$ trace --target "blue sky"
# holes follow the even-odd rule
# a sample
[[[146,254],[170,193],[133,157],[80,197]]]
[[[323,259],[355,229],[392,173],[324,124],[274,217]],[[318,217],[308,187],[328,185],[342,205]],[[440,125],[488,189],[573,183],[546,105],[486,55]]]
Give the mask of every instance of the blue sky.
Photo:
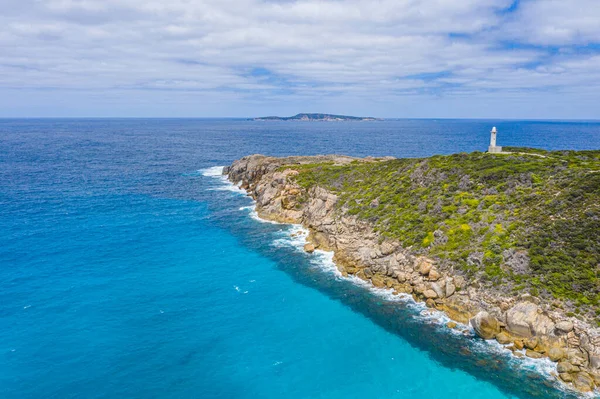
[[[597,0],[346,0],[2,0],[0,19],[0,117],[41,116],[111,116],[202,117],[288,115],[303,112],[321,112],[381,117],[583,119],[600,119],[600,7]]]

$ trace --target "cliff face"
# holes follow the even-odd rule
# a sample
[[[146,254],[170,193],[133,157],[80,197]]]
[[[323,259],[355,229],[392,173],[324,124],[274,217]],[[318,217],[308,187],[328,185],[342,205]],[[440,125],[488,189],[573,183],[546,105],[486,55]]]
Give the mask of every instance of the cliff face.
[[[374,164],[383,161],[378,159],[360,159],[336,156],[274,158],[254,154],[236,161],[224,171],[232,182],[241,185],[256,201],[258,215],[265,219],[288,223],[302,224],[310,230],[307,249],[318,248],[334,252],[334,260],[343,275],[352,274],[371,283],[377,287],[388,287],[396,293],[410,293],[417,301],[425,301],[427,306],[446,312],[449,317],[461,323],[470,323],[478,335],[485,339],[495,339],[519,356],[537,358],[548,357],[557,363],[557,373],[561,380],[584,392],[590,391],[600,384],[600,332],[585,320],[567,316],[561,307],[530,295],[504,291],[501,287],[485,284],[460,270],[453,263],[442,261],[413,248],[404,248],[398,240],[388,237],[376,230],[373,222],[349,213],[347,206],[341,206],[339,194],[315,184],[299,184],[298,179],[303,169],[312,164],[323,163],[330,165]]]

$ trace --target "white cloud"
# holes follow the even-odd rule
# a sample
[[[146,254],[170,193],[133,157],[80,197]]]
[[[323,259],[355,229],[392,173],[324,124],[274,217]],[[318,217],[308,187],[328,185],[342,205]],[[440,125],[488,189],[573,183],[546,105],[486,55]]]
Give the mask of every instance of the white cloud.
[[[508,23],[507,29],[510,36],[527,43],[542,45],[552,45],[556,46],[569,45],[585,45],[592,42],[600,43],[600,7],[597,0],[574,0],[570,1],[554,0],[540,0],[532,1],[521,1],[520,9],[515,19]]]
[[[369,99],[385,99],[393,104],[418,103],[426,114],[432,95],[450,104],[457,99],[479,103],[494,94],[494,101],[521,91],[523,100],[537,101],[531,108],[540,107],[539,96],[544,95],[544,102],[564,100],[564,93],[600,91],[597,46],[584,51],[579,46],[600,44],[599,9],[591,0],[575,0],[569,3],[550,0],[521,0],[512,11],[512,0],[344,0],[259,1],[255,0],[4,0],[0,23],[0,104],[5,111],[26,109],[28,104],[16,104],[15,92],[50,90],[45,96],[82,99],[85,92],[108,113],[112,103],[122,112],[124,100],[144,102],[162,92],[161,104],[178,104],[179,109],[192,110],[199,97],[219,103],[220,114],[239,115],[242,108],[256,113],[285,110],[282,100],[299,107],[326,103],[326,98],[343,98],[347,104],[366,104]],[[61,113],[78,110],[86,104],[62,102]],[[513,110],[508,103],[502,116],[524,111],[522,105]],[[591,94],[581,101],[599,100]],[[70,91],[78,91],[79,95],[66,95]],[[200,111],[195,115],[211,115]]]

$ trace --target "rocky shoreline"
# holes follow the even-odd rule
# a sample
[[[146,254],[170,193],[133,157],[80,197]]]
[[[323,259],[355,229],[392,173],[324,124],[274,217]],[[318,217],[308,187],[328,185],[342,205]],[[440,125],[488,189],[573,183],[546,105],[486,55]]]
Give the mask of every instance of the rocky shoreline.
[[[382,238],[370,223],[348,214],[343,207],[336,206],[339,198],[333,193],[319,186],[304,189],[293,180],[299,174],[294,165],[328,162],[343,164],[354,162],[379,162],[381,159],[367,158],[361,159],[343,156],[323,156],[278,158],[254,155],[236,161],[223,171],[230,181],[245,190],[256,202],[257,214],[264,219],[285,223],[302,224],[310,231],[305,249],[308,253],[317,249],[334,252],[334,260],[342,275],[354,275],[378,287],[393,289],[395,293],[411,294],[415,300],[425,302],[427,306],[445,312],[449,318],[461,323],[469,323],[480,337],[487,340],[495,339],[518,357],[547,358],[557,363],[556,378],[579,392],[591,392],[600,386],[600,330],[588,321],[567,315],[558,302],[548,303],[528,294],[508,294],[501,289],[467,277],[453,266],[419,254],[401,246],[399,242]]]

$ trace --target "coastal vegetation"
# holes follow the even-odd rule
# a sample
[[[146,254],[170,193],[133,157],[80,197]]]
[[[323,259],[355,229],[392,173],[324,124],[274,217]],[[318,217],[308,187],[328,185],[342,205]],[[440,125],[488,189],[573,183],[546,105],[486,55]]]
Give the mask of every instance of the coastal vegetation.
[[[378,162],[353,162],[342,165],[326,162],[292,166],[301,173],[291,178],[306,190],[319,186],[339,195],[338,210],[370,222],[382,237],[396,239],[405,247],[456,267],[467,275],[514,292],[526,292],[549,299],[557,298],[574,313],[600,314],[600,151],[547,151],[527,148],[505,147],[506,154],[467,153],[418,159],[395,159]]]

